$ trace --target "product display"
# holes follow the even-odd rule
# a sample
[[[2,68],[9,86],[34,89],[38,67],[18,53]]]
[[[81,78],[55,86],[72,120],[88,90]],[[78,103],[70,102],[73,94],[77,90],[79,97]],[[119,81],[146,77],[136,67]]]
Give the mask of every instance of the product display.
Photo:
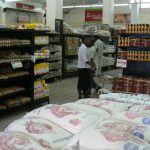
[[[10,86],[12,87],[0,88],[0,95],[1,97],[5,95],[10,94],[16,92],[18,92],[26,89],[24,87],[14,86]]]
[[[116,93],[117,91],[119,92],[123,91],[125,92],[140,93],[146,94],[150,94],[150,81],[149,79],[139,78],[132,77],[126,76],[122,76],[124,77],[120,77],[116,78],[116,79],[113,86],[113,89]]]
[[[42,24],[32,23],[29,24],[28,23],[24,24],[19,24],[17,27],[17,29],[27,29],[40,30],[44,31],[47,30],[45,31],[49,30],[50,32],[50,27],[46,25]]]
[[[50,57],[50,52],[49,48],[45,47],[41,48],[43,49],[37,50],[34,52],[34,56],[35,60],[41,59],[45,59]]]
[[[14,61],[18,61],[31,60],[31,58],[30,54],[26,53],[22,55],[20,53],[12,52],[8,52],[10,51],[6,52],[2,51],[1,53],[0,51],[0,63],[9,63]]]
[[[114,66],[115,62],[115,59],[111,57],[104,57],[103,55],[102,61],[103,62],[101,62],[103,67],[110,66]]]
[[[150,32],[150,24],[127,24],[126,27],[126,29],[120,29],[115,32],[117,33],[121,34],[119,33],[123,33],[132,34],[130,33],[135,34],[149,34]]]
[[[128,51],[127,54],[127,58],[128,60],[137,61],[144,61],[149,62],[150,60],[150,52],[144,51],[139,50],[141,51],[136,51],[132,50],[134,51]]]
[[[42,63],[34,65],[34,73],[35,75],[39,75],[44,74],[49,72],[49,63]]]
[[[138,38],[126,37],[118,37],[118,45],[116,46],[121,47],[130,47],[128,46],[136,47],[140,46],[143,47],[141,46],[145,47],[150,46],[150,39],[146,39],[137,37]]]
[[[90,149],[97,150],[95,149],[123,150],[128,149],[130,150],[134,148],[141,150],[145,149],[148,150],[150,149],[150,138],[149,140],[150,132],[150,127],[149,118],[150,113],[149,104],[144,106],[145,101],[149,101],[149,95],[144,95],[140,94],[138,95],[119,93],[111,93],[100,95],[100,99],[82,99],[74,103],[69,103],[61,105],[51,104],[41,107],[28,113],[20,119],[13,122],[6,128],[4,133],[1,133],[0,138],[3,139],[0,143],[0,148],[11,146],[10,142],[14,143],[14,141],[22,140],[21,137],[25,136],[28,140],[33,139],[37,144],[34,143],[36,149],[41,147],[45,150],[48,149],[53,149],[68,150],[72,149],[76,150],[80,148],[85,149]],[[24,147],[30,146],[28,142],[23,144]],[[12,145],[13,147],[18,146],[18,142]],[[17,140],[17,138],[15,134],[20,137]],[[137,103],[141,101],[143,104]],[[15,137],[15,139],[10,138],[11,137]],[[19,146],[24,150],[21,146],[22,144]],[[5,139],[5,142],[2,141]],[[9,134],[9,138],[7,138]]]
[[[25,71],[12,71],[8,72],[4,72],[0,73],[0,80],[6,79],[17,78],[15,77],[20,77],[24,76],[29,75],[29,72]]]
[[[45,80],[37,80],[39,81],[35,81],[34,84],[34,98],[35,100],[41,98],[48,97],[49,95],[49,90],[48,86],[45,82]]]
[[[0,46],[3,47],[15,46],[26,45],[30,45],[31,43],[31,41],[29,40],[25,40],[15,39],[11,39],[7,38],[9,39],[0,39]]]
[[[45,45],[49,44],[49,37],[47,36],[36,36],[34,41],[35,45]]]

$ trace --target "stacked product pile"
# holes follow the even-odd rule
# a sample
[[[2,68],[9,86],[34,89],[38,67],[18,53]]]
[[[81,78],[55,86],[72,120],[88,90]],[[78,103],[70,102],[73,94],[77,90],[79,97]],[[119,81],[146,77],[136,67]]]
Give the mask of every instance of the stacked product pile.
[[[149,100],[149,95],[140,95],[109,93],[111,94],[107,94],[101,95],[99,99],[81,99],[74,103],[69,103],[61,105],[52,104],[44,106],[35,110],[34,110],[27,114],[22,118],[10,124],[3,133],[0,134],[0,148],[3,150],[11,148],[15,149],[19,147],[22,150],[26,150],[27,146],[29,149],[52,150],[68,150],[89,149],[96,150],[100,149],[119,150],[123,150],[127,149],[130,150],[134,149],[141,150],[150,150],[150,124],[149,120],[150,116],[150,106],[148,102]]]
[[[141,78],[137,78],[128,76],[124,76],[116,78],[116,80],[113,86],[113,90],[116,92],[124,92],[122,91],[126,92],[139,93],[150,94],[150,79]]]
[[[130,34],[132,33],[135,34],[149,34],[150,32],[150,24],[127,24],[127,25],[126,29],[120,29],[115,32],[119,34],[125,33]]]

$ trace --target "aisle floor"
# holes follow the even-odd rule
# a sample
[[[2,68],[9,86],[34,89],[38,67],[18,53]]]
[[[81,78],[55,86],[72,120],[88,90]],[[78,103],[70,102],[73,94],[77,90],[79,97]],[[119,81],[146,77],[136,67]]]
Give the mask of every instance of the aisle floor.
[[[55,104],[61,104],[69,102],[73,102],[77,100],[78,96],[76,88],[77,84],[77,77],[73,78],[71,78],[65,79],[60,82],[57,82],[49,85],[50,87],[50,103]],[[28,111],[29,110],[17,110],[12,112],[10,112],[6,114],[2,114],[0,118],[0,131],[3,131],[9,124],[15,120],[20,118],[25,115]],[[121,70],[115,70],[111,71],[105,72],[105,74],[115,76],[121,73]],[[112,84],[106,84],[105,87],[107,89],[111,89]]]

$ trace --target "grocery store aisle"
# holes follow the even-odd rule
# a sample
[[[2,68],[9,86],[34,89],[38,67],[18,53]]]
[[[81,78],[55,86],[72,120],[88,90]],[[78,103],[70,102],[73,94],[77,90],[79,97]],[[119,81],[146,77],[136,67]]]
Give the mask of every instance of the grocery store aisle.
[[[78,96],[76,86],[77,88],[77,77],[73,77],[75,78],[70,78],[62,80],[61,82],[57,82],[49,85],[50,89],[50,103],[57,104],[61,104],[69,102],[73,102],[77,100]],[[13,121],[20,118],[26,114],[29,111],[24,109],[22,110],[18,110],[11,112],[10,112],[6,114],[1,114],[0,121],[0,131],[2,131]],[[105,74],[115,76],[121,73],[121,70],[115,70],[111,71],[105,72]],[[111,89],[112,85],[110,84],[105,84],[105,88],[107,89]]]

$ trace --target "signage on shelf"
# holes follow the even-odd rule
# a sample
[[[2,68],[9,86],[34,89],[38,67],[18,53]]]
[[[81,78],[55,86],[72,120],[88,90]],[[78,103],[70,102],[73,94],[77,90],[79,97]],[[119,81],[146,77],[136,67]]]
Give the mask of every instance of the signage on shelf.
[[[123,68],[127,68],[127,60],[125,59],[117,59],[117,63],[116,66],[119,67]]]
[[[30,10],[34,10],[35,8],[35,6],[31,5],[24,4],[18,3],[16,3],[16,8],[18,8]]]
[[[15,62],[11,62],[12,68],[15,69],[22,68],[23,66],[22,62],[20,61],[13,61]]]
[[[17,15],[19,17],[17,19],[19,23],[26,23],[30,22],[30,14],[26,13],[19,12]]]
[[[89,9],[85,10],[85,21],[101,21],[102,19],[102,10],[96,10],[98,9],[94,10],[96,9],[91,10],[87,10]]]
[[[125,13],[127,14],[115,14],[114,17],[114,23],[124,24],[128,24],[131,23],[131,14]]]

